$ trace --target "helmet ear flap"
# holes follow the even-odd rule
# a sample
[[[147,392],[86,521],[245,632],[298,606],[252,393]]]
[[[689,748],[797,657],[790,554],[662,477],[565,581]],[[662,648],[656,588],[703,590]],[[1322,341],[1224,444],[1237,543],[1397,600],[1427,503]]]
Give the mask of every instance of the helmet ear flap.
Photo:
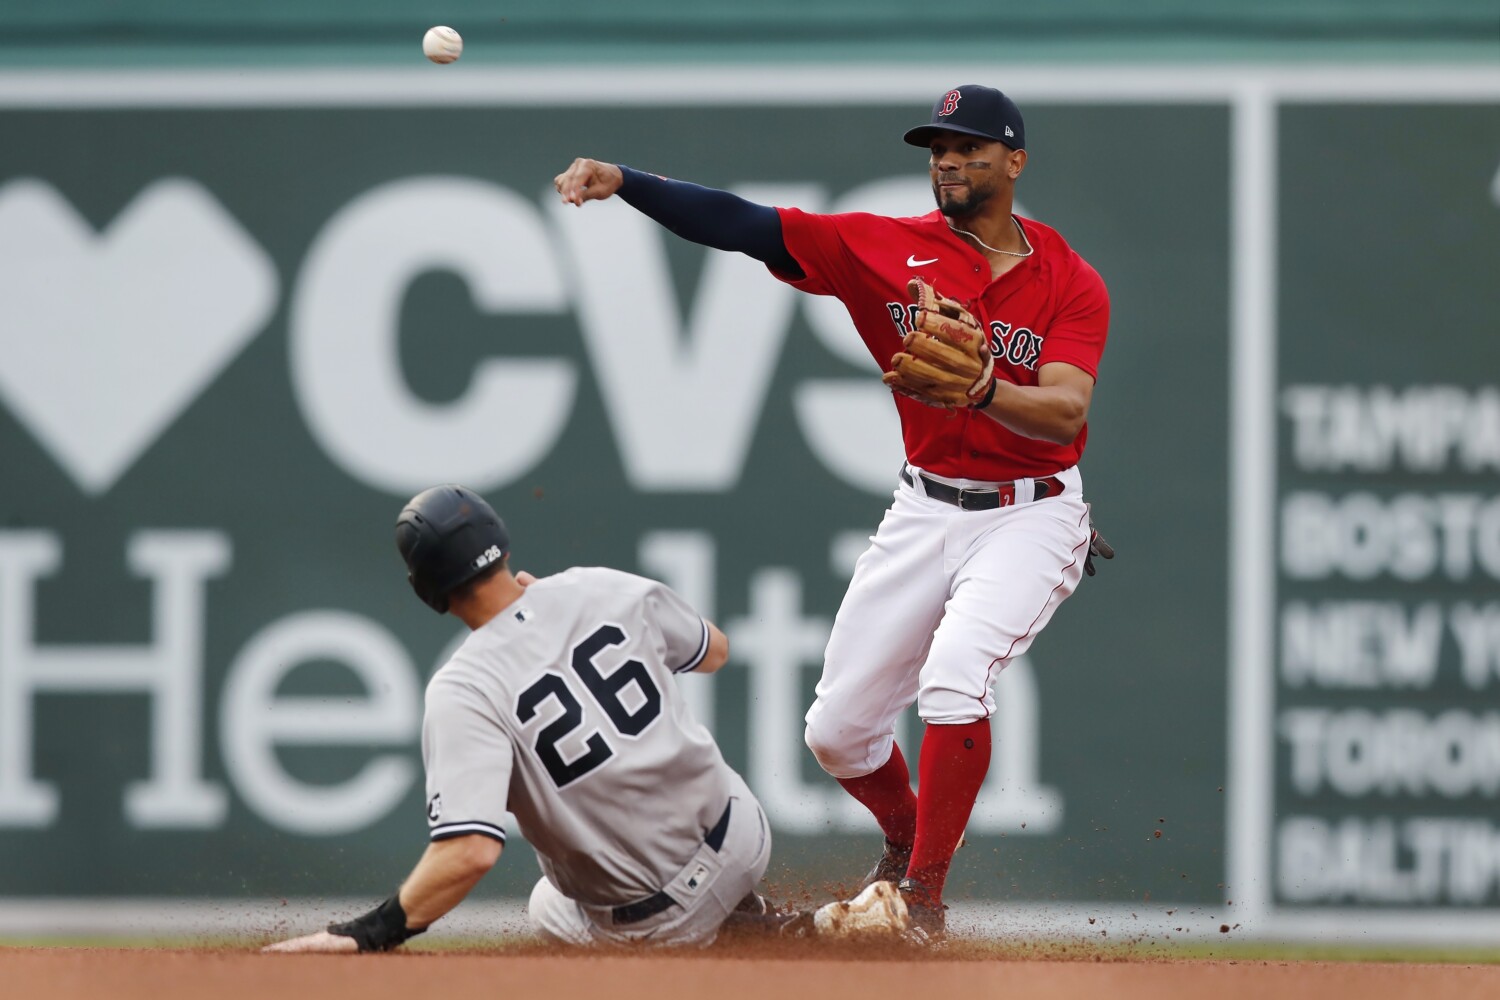
[[[437,593],[428,585],[419,580],[414,574],[408,573],[408,580],[417,596],[426,604],[439,614],[446,614],[450,605],[446,595]]]

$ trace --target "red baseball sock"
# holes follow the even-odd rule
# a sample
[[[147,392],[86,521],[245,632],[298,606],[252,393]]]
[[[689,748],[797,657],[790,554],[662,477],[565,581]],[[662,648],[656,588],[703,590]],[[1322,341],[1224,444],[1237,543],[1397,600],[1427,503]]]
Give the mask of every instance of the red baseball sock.
[[[991,756],[991,723],[986,719],[958,725],[927,724],[921,748],[914,848],[907,875],[930,892],[927,905],[940,905],[942,893],[954,852],[966,826],[989,765]]]
[[[912,845],[917,822],[917,798],[911,790],[909,768],[899,748],[893,742],[891,755],[886,763],[872,773],[860,777],[836,779],[845,790],[872,812],[887,839],[893,843],[904,846]]]

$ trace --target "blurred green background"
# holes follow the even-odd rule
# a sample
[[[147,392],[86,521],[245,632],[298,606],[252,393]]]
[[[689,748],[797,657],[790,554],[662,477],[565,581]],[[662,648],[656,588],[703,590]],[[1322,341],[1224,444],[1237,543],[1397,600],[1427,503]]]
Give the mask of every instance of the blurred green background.
[[[735,659],[717,679],[685,678],[695,705],[766,803],[778,833],[772,877],[782,892],[815,891],[863,872],[880,841],[801,746],[801,722],[851,556],[880,518],[900,457],[891,410],[838,306],[794,294],[750,263],[682,244],[618,205],[563,214],[549,196],[552,174],[587,154],[815,210],[927,211],[924,159],[896,139],[948,85],[982,79],[1018,97],[1032,145],[1020,210],[1058,228],[1109,283],[1114,311],[1083,470],[1100,525],[1122,553],[1063,607],[1026,661],[1000,675],[996,764],[954,875],[953,898],[1024,914],[1186,910],[1296,937],[1363,932],[1421,941],[1500,927],[1500,837],[1489,822],[1500,780],[1487,663],[1500,669],[1500,433],[1495,372],[1500,370],[1500,14],[1493,3],[957,3],[698,4],[36,3],[11,1],[0,9],[0,847],[0,900],[376,897],[403,874],[425,837],[416,726],[421,685],[458,630],[411,599],[389,540],[395,510],[427,482],[459,478],[487,492],[515,531],[517,564],[541,573],[596,562],[667,578],[731,633]],[[481,894],[523,897],[537,875],[517,837]],[[464,59],[441,69],[420,58],[420,33],[437,21],[465,34]],[[1320,564],[1282,524],[1286,504],[1319,505]],[[297,728],[296,703],[343,723]],[[1296,423],[1293,396],[1330,407]],[[1413,564],[1424,544],[1449,561]],[[1392,670],[1431,667],[1420,684]]]

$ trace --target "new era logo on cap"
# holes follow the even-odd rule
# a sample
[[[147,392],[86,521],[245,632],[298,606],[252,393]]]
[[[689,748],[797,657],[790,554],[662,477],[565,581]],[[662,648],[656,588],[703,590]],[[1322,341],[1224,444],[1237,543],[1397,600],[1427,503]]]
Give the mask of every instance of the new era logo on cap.
[[[999,90],[976,84],[965,84],[948,91],[934,104],[930,121],[905,132],[904,139],[909,144],[925,147],[929,145],[934,134],[943,131],[964,133],[1002,142],[1013,149],[1025,149],[1024,126],[1020,112],[1013,101]]]

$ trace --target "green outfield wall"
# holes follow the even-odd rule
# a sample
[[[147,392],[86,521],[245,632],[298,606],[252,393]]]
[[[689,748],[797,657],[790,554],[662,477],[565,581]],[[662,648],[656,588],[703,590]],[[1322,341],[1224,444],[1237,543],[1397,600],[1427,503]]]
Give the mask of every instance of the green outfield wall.
[[[515,565],[543,575],[576,564],[605,564],[666,579],[728,631],[735,652],[721,675],[683,678],[691,703],[765,803],[777,836],[772,875],[783,888],[853,878],[880,844],[870,822],[816,766],[800,737],[825,638],[853,561],[889,499],[901,457],[893,407],[840,306],[784,287],[753,262],[678,242],[620,203],[563,210],[549,181],[575,155],[593,155],[811,210],[920,214],[931,204],[923,155],[898,141],[947,81],[943,68],[855,73],[800,69],[574,71],[112,72],[0,76],[0,827],[0,899],[377,896],[402,875],[426,839],[417,740],[422,686],[460,632],[412,598],[390,535],[405,498],[435,481],[462,481],[488,495],[513,529]],[[954,873],[956,899],[1206,913],[1300,936],[1353,927],[1439,937],[1500,931],[1500,701],[1500,378],[1500,72],[1445,68],[1055,71],[988,71],[1026,109],[1031,159],[1018,191],[1023,212],[1057,227],[1109,283],[1114,314],[1091,419],[1084,489],[1120,556],[1079,588],[1035,646],[997,682],[996,758]],[[538,873],[517,837],[482,892],[523,896]]]
[[[581,0],[565,5],[535,1],[451,0],[440,5],[410,0],[267,0],[253,3],[206,0],[10,0],[0,7],[0,65],[173,64],[273,63],[280,64],[398,63],[418,57],[420,35],[433,23],[451,24],[466,38],[465,62],[495,65],[608,60],[641,63],[889,60],[890,65],[961,60],[1008,64],[1066,60],[1214,62],[1229,59],[1458,59],[1494,65],[1500,58],[1500,16],[1491,0],[1150,0],[1126,4],[1115,0],[954,0],[938,9],[917,0],[758,0],[641,0],[626,5],[608,0]]]

